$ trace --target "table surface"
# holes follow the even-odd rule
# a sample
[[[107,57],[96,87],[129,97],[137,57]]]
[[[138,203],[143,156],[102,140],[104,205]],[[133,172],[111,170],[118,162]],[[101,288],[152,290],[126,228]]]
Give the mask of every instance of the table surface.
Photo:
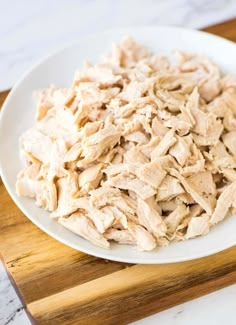
[[[208,311],[208,317],[214,317],[215,321],[214,324],[220,324],[220,320],[222,320],[223,314],[227,315],[227,324],[233,325],[236,317],[235,312],[235,300],[231,299],[236,295],[236,286],[232,286],[216,293],[194,300],[190,303],[183,304],[173,308],[168,311],[161,312],[156,316],[152,316],[145,320],[145,324],[151,324],[152,321],[153,323],[155,318],[155,324],[158,319],[164,321],[164,319],[175,320],[178,318],[182,322],[177,324],[187,324],[187,312],[182,312],[185,310],[189,310],[190,306],[195,306],[192,309],[194,313],[190,315],[193,317],[195,311],[196,319],[198,317],[202,324],[207,324],[204,319],[200,319],[199,312],[196,310],[200,310],[196,306],[202,306],[201,311],[205,305],[205,310],[209,310]],[[236,19],[231,21],[227,22],[208,28],[207,27],[207,31],[222,36],[231,40],[236,41]],[[16,299],[16,304],[14,305],[16,309],[11,316],[13,315],[12,321],[8,322],[9,321],[8,317],[5,324],[10,324],[13,322],[14,318],[17,319],[16,315],[20,315],[20,317],[26,317],[20,304]],[[217,311],[213,311],[210,307],[213,302],[215,307],[219,305],[219,301],[224,301],[224,305],[228,308],[223,307],[223,312],[220,317],[219,311],[222,311],[222,306]],[[8,92],[0,93],[0,106],[3,101],[7,93]],[[7,283],[7,278],[6,275],[3,279],[2,284]],[[2,308],[2,302],[0,299],[0,311]],[[24,323],[18,323],[26,325],[25,320],[27,318],[24,318]],[[170,321],[165,324],[172,324]],[[169,316],[164,316],[167,315],[166,313],[169,312]],[[1,321],[1,315],[0,318],[0,324],[2,324]],[[137,322],[136,324],[141,324],[141,322]],[[11,288],[12,295],[14,293]],[[0,293],[2,289],[0,286]],[[13,305],[11,302],[10,304],[12,307]],[[211,309],[211,316],[209,312]],[[6,286],[4,290],[9,286]],[[223,319],[226,321],[226,318]]]

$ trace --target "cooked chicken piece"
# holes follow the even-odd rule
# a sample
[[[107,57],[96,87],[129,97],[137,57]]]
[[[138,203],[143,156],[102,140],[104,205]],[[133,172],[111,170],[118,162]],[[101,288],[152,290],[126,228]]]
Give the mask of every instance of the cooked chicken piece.
[[[144,144],[148,143],[149,139],[148,140],[147,134],[146,136],[143,132],[139,131],[135,131],[135,132],[129,134],[125,136],[125,140],[128,141],[132,141],[139,144]]]
[[[206,172],[201,172],[194,174],[187,179],[189,183],[190,184],[200,193],[210,194],[214,194],[215,196],[216,191],[216,187],[212,177],[212,174],[208,171],[204,171]]]
[[[168,154],[169,155],[167,155],[160,157],[156,158],[155,161],[155,162],[159,164],[160,168],[164,169],[162,170],[167,170],[168,172],[168,168],[170,168],[175,167],[173,168],[179,169],[180,167],[176,161],[172,156]]]
[[[108,166],[105,170],[104,168],[103,172],[108,176],[106,177],[112,177],[119,174],[123,172],[128,172],[134,175],[137,175],[137,172],[139,169],[140,164],[142,167],[142,164],[138,163],[137,164],[133,163],[120,163],[118,164]]]
[[[36,175],[36,180],[47,180],[48,178],[49,164],[41,164],[39,172],[37,176]]]
[[[181,89],[182,91],[187,93],[191,92],[194,87],[194,85],[198,82],[201,77],[200,75],[195,75],[192,73],[186,73],[172,72],[174,73],[166,74],[161,74],[157,76],[156,81],[156,86],[162,89],[168,90],[169,91],[173,91],[177,89]]]
[[[152,152],[151,155],[151,160],[155,160],[157,158],[161,156],[164,156],[172,145],[176,142],[176,138],[174,137],[175,133],[175,131],[173,130],[169,130],[161,140],[160,142]]]
[[[149,62],[149,66],[156,72],[160,72],[165,73],[171,70],[171,65],[169,61],[168,57],[159,55],[160,54],[154,54],[150,57]]]
[[[111,86],[118,83],[121,79],[121,76],[119,75],[114,74],[114,70],[112,65],[104,63],[100,63],[102,64],[97,64],[93,66],[89,66],[84,73],[88,79],[84,81],[91,81],[96,82],[102,85],[107,86]]]
[[[78,160],[77,166],[79,167],[83,167],[83,164],[87,164],[94,161],[107,150],[112,148],[116,145],[120,138],[120,132],[113,126],[109,126],[97,132],[86,139],[85,140],[82,144],[81,143],[82,149],[81,157],[85,158],[79,161]]]
[[[23,196],[31,198],[35,198],[36,202],[36,205],[45,209],[49,211],[53,211],[56,209],[57,205],[57,193],[56,188],[54,183],[49,181],[39,181],[24,177],[17,180],[16,185],[16,191],[19,196]]]
[[[66,155],[67,151],[67,147],[65,143],[62,139],[59,138],[53,143],[51,155],[49,165],[48,175],[47,176],[48,180],[52,180],[56,177],[62,177],[66,176],[67,172],[64,167],[64,158]]]
[[[174,157],[178,162],[182,167],[191,153],[190,152],[190,144],[185,141],[185,137],[176,136],[177,142],[171,147],[169,151],[170,155]]]
[[[220,81],[222,90],[224,91],[227,90],[233,90],[233,92],[236,88],[236,82],[234,78],[234,77],[231,76],[230,75],[223,77]]]
[[[56,187],[54,183],[50,181],[39,181],[37,186],[36,195],[36,205],[45,209],[49,211],[54,211],[57,207],[57,191]]]
[[[29,153],[39,161],[43,163],[48,163],[50,162],[50,158],[53,146],[53,144],[50,138],[51,137],[46,136],[36,129],[30,129],[24,133],[20,138],[20,147],[23,152],[28,153]]]
[[[127,219],[126,215],[119,209],[116,206],[110,205],[102,208],[101,211],[113,217],[113,222],[112,226],[115,227],[119,227],[119,229],[127,229],[128,226]]]
[[[193,121],[191,121],[193,125],[192,130],[199,135],[203,136],[207,136],[208,133],[213,124],[216,123],[216,115],[215,115],[211,113],[208,114],[199,109],[199,94],[197,88],[195,88],[192,93],[189,97],[186,106],[186,110],[191,113],[191,117],[193,118]]]
[[[170,235],[173,234],[176,230],[178,226],[182,221],[188,214],[190,209],[183,204],[182,205],[178,205],[175,210],[168,215],[164,220],[164,222],[167,228],[167,232],[169,236]]]
[[[178,114],[177,116],[172,116],[167,120],[163,122],[164,125],[170,128],[172,128],[176,129],[179,135],[182,136],[186,135],[189,133],[191,126],[191,124],[190,124],[183,119],[182,114]]]
[[[200,215],[203,211],[202,207],[197,204],[192,205],[189,209],[189,213],[188,217],[190,218],[191,221],[191,218],[195,217]]]
[[[226,91],[222,92],[222,94],[214,99],[214,100],[207,105],[207,108],[209,112],[213,112],[215,114],[219,117],[224,117],[231,112],[231,113],[235,115],[236,113],[235,105],[236,95],[236,91],[231,89],[226,89]]]
[[[81,130],[81,135],[80,139],[83,140],[81,139],[87,138],[102,129],[103,125],[103,121],[96,121],[94,122],[90,122],[86,123],[82,129]]]
[[[134,81],[125,85],[122,91],[119,95],[118,98],[120,98],[125,101],[130,102],[139,98],[143,97],[143,95],[148,89],[150,85],[150,84],[147,79],[145,82],[140,82]]]
[[[146,155],[141,152],[141,148],[135,147],[131,149],[126,151],[127,152],[123,155],[124,161],[124,162],[131,163],[140,163],[144,164],[149,162],[149,160]],[[147,144],[148,145],[143,145],[143,147],[149,145]]]
[[[66,216],[76,211],[77,211],[80,206],[81,201],[84,202],[84,198],[76,198],[79,190],[78,183],[78,174],[75,172],[68,172],[68,173],[67,177],[60,178],[56,183],[58,199],[58,204],[57,208],[51,215],[52,218],[56,218],[62,216]]]
[[[83,82],[78,85],[77,90],[77,98],[79,102],[80,100],[82,104],[88,106],[86,107],[99,106],[97,107],[102,106],[102,104],[108,103],[113,98],[119,94],[120,90],[118,87],[110,88],[101,90],[96,83],[90,82]]]
[[[156,197],[157,201],[171,200],[172,199],[178,195],[184,193],[184,190],[177,179],[169,175],[167,175],[162,182],[159,187],[157,191],[157,195]]]
[[[66,216],[78,210],[82,210],[86,211],[87,216],[92,220],[95,226],[100,233],[103,233],[113,224],[114,220],[114,216],[110,214],[106,214],[101,210],[97,208],[94,207],[91,203],[89,197],[85,197],[74,198],[68,195],[68,200],[67,205],[63,206],[62,203],[63,198],[60,199],[58,208],[51,216],[55,218],[55,217]]]
[[[161,168],[158,162],[154,161],[152,161],[152,162],[144,164],[140,167],[137,170],[135,174],[143,181],[151,186],[155,188],[159,188],[158,187],[165,177],[166,176],[166,172]]]
[[[152,121],[152,128],[154,135],[155,135],[162,138],[169,130],[169,129],[162,124],[163,123],[156,118],[158,117],[155,117]]]
[[[160,207],[163,212],[167,212],[175,210],[177,208],[178,204],[175,199],[173,199],[169,201],[159,201],[158,203]]]
[[[118,147],[114,147],[116,148],[112,148],[110,151],[106,152],[97,158],[97,161],[104,164],[110,164],[112,162],[119,150],[118,151]],[[121,157],[123,161],[122,154],[121,156]]]
[[[62,126],[54,117],[47,115],[44,119],[39,122],[38,121],[37,127],[36,129],[45,135],[51,138],[52,141],[56,141],[59,138],[63,140],[69,148],[74,144],[80,139],[81,135],[79,131],[72,128],[69,130]]]
[[[137,178],[133,175],[125,172],[111,178],[106,182],[106,186],[109,186],[119,188],[125,190],[130,190],[135,192],[140,197],[145,200],[146,199],[154,195],[155,194],[155,190],[150,186],[146,183]]]
[[[200,159],[196,161],[194,165],[187,166],[182,168],[181,170],[181,174],[185,176],[187,176],[198,173],[203,171],[205,166],[205,160],[200,158]]]
[[[216,121],[212,124],[210,126],[208,129],[207,136],[204,136],[192,133],[194,134],[192,135],[195,143],[199,146],[205,146],[212,145],[216,145],[219,140],[219,139],[224,128],[221,121],[219,120],[214,120]]]
[[[136,241],[136,243],[139,249],[143,251],[149,251],[153,250],[156,246],[156,242],[153,236],[146,230],[142,226],[129,222],[128,225],[128,230],[135,239]]]
[[[149,65],[147,59],[142,59],[142,60],[137,62],[135,66],[129,70],[129,79],[132,81],[146,81],[148,77],[149,78],[152,73],[152,70]]]
[[[136,242],[136,240],[132,234],[127,230],[120,230],[113,228],[109,228],[104,235],[105,238],[109,240],[113,240],[121,244],[130,244],[134,245]]]
[[[150,54],[148,50],[144,47],[139,45],[130,37],[126,37],[119,45],[113,44],[112,53],[111,57],[108,57],[109,61],[119,66],[128,68],[133,66],[141,60],[150,56]]]
[[[222,139],[224,144],[235,157],[236,155],[236,130],[234,131],[232,131],[227,133],[222,136]]]
[[[104,205],[109,204],[115,200],[119,200],[121,197],[121,192],[119,189],[115,188],[103,187],[98,187],[100,188],[90,191],[89,193],[91,197],[91,202],[94,206],[99,207],[106,206]]]
[[[236,181],[236,171],[234,169],[226,168],[221,168],[221,170],[224,176],[231,182],[232,182]]]
[[[156,197],[154,196],[152,197],[151,197],[145,200],[145,201],[149,206],[155,210],[156,210],[159,215],[162,215],[162,211],[159,205],[156,200]],[[137,197],[135,202],[136,204],[137,199]]]
[[[57,105],[59,106],[55,106],[48,112],[48,116],[53,117],[55,122],[56,122],[59,127],[66,130],[66,132],[70,133],[72,132],[74,133],[79,131],[79,125],[77,119],[77,114],[74,114],[72,110],[65,108],[65,106],[63,105]]]
[[[199,91],[202,98],[203,98],[207,101],[211,101],[219,94],[221,89],[220,80],[220,75],[219,68],[207,58],[199,55],[189,55],[183,54],[177,54],[178,58],[181,58],[179,66],[180,70],[191,75],[196,78],[195,83],[197,83],[199,87]]]
[[[102,234],[97,231],[93,224],[89,219],[84,213],[82,213],[78,212],[73,214],[68,218],[66,218],[62,217],[58,219],[58,222],[71,231],[90,241],[96,245],[97,245],[104,248],[109,248],[110,244],[109,243]]]
[[[127,101],[124,102],[122,99],[116,98],[106,105],[107,110],[117,118],[130,118],[130,116],[140,108],[141,108],[149,104],[150,103],[150,99],[147,97],[142,97],[127,103],[129,104],[123,104]]]
[[[160,142],[160,138],[157,136],[153,136],[150,141],[146,144],[142,145],[138,148],[132,149],[141,152],[141,154],[145,155],[146,161],[143,162],[149,162],[149,160],[151,158],[151,154],[156,147],[157,147]],[[150,158],[148,159],[146,158]]]
[[[217,199],[216,199],[215,195],[217,195],[218,195],[217,190],[216,188],[216,194],[214,195],[212,194],[205,194],[203,195],[205,199],[211,207],[212,211],[213,211],[216,206]]]
[[[134,214],[136,209],[136,207],[135,202],[132,202],[131,197],[130,199],[127,195],[120,193],[122,192],[118,189],[112,188],[101,187],[97,189],[89,192],[91,197],[90,202],[96,207],[104,207],[108,205],[108,204],[115,207],[127,215],[128,214]],[[122,225],[126,228],[124,225],[124,220]],[[111,209],[113,212],[111,213],[114,213],[113,209]]]
[[[119,123],[122,129],[122,136],[128,135],[136,131],[142,131],[142,125],[136,118],[132,118],[132,120],[126,119],[119,119]]]
[[[224,128],[228,131],[235,131],[236,127],[236,119],[233,114],[232,112],[227,112],[227,113],[224,117],[223,122]]]
[[[216,145],[211,147],[210,152],[211,157],[212,155],[212,163],[219,168],[235,168],[236,166],[236,162],[234,158],[227,152],[226,148],[222,142],[220,140]]]
[[[115,164],[119,164],[123,162],[123,155],[120,153],[116,153],[112,159],[112,160],[108,162],[111,163],[115,165]],[[99,160],[100,162],[100,158],[101,158],[100,156]]]
[[[53,96],[56,90],[56,87],[53,85],[51,85],[51,87],[46,89],[42,89],[35,92],[34,95],[35,100],[37,105],[37,109],[36,120],[39,121],[44,118],[48,111],[48,110],[54,106],[54,103]]]
[[[93,222],[95,226],[100,233],[104,233],[114,222],[114,215],[103,212],[102,209],[100,209],[96,208],[91,205],[90,206],[90,202],[86,202],[86,203],[82,208],[86,211],[88,216]]]
[[[64,105],[66,107],[72,102],[75,96],[75,94],[74,90],[69,88],[70,89],[64,88],[62,89],[56,89],[53,93],[53,104],[57,106],[58,105]]]
[[[178,134],[181,136],[188,134],[192,125],[192,124],[186,121],[182,113],[181,114],[173,115],[169,113],[166,111],[162,111],[158,110],[157,113],[158,117],[162,120],[163,125],[168,128],[172,128],[177,130]]]
[[[17,177],[18,179],[22,178],[33,179],[31,180],[37,179],[38,175],[40,171],[41,164],[39,163],[34,163],[27,166],[22,170],[18,173]]]
[[[118,142],[120,136],[120,132],[118,132],[116,128],[112,125],[110,125],[106,127],[91,135],[85,139],[84,138],[83,145],[86,146],[92,146],[98,144],[104,143],[107,147],[108,148],[112,146]]]
[[[86,193],[93,189],[97,188],[98,185],[102,177],[102,173],[101,170],[103,166],[104,165],[100,163],[92,166],[84,170],[84,171],[79,174],[79,185],[81,189],[81,192],[85,192]]]
[[[123,196],[119,199],[112,202],[112,205],[116,207],[120,210],[126,215],[127,219],[137,223],[136,208],[136,201],[132,200],[128,195],[124,194],[121,195]]]
[[[167,108],[170,112],[177,113],[175,112],[180,112],[181,108],[181,106],[183,106],[186,99],[186,94],[182,92],[178,91],[172,91],[170,92],[166,90],[160,89],[159,88],[156,92],[156,95],[157,99],[160,99],[160,101],[158,101],[158,107],[162,109],[163,109]]]
[[[195,217],[192,218],[189,222],[187,232],[185,237],[188,239],[193,238],[200,235],[204,235],[208,233],[209,231],[209,217],[207,214],[203,214],[203,215]]]
[[[87,122],[90,115],[90,111],[88,106],[87,106],[81,102],[77,100],[75,101],[77,104],[77,109],[75,113],[70,107],[71,112],[74,114],[73,121],[74,127],[79,129]]]
[[[209,76],[207,80],[201,84],[199,88],[199,92],[202,98],[208,102],[212,101],[216,96],[218,96],[221,90],[220,80],[219,79],[219,75],[217,78],[213,79],[212,76]]]
[[[236,199],[236,181],[234,181],[223,190],[223,191],[220,195],[217,201],[216,207],[210,219],[210,223],[213,224],[215,224],[224,219],[229,209],[235,201]]]
[[[36,197],[37,187],[38,181],[31,179],[27,177],[21,177],[17,180],[16,185],[16,191],[17,195],[31,198],[35,198]]]
[[[187,105],[181,105],[180,108],[181,112],[181,116],[186,123],[191,127],[193,127],[196,123],[194,116],[192,115],[192,111],[190,106],[192,106],[196,103],[193,103],[193,100],[190,95],[186,104]]]
[[[187,205],[190,205],[195,203],[194,199],[192,198],[190,194],[186,193],[182,193],[184,194],[177,195],[179,196],[175,198],[176,203],[181,204],[183,203]]]
[[[205,170],[204,169],[205,161],[203,155],[198,147],[193,143],[192,143],[190,147],[191,149],[190,154],[187,160],[185,165],[181,170],[183,175],[187,176],[197,172]]]
[[[138,204],[137,208],[137,212],[139,223],[147,229],[154,237],[158,238],[164,236],[166,231],[166,227],[162,219],[162,218],[155,209],[154,209],[147,203],[143,200],[138,198],[137,202]]]
[[[175,170],[171,170],[171,174],[176,177],[177,177],[181,184],[183,186],[187,193],[189,193],[195,201],[197,203],[198,203],[210,216],[212,212],[212,208],[211,206],[204,197],[199,194],[197,190],[196,190],[191,186],[190,182],[185,179],[180,173]]]

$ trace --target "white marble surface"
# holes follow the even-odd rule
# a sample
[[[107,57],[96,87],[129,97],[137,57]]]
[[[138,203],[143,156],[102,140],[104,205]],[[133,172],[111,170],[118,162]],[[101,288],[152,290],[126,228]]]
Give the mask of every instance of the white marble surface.
[[[117,1],[105,0],[42,0],[36,2],[29,0],[0,0],[0,90],[10,88],[24,72],[28,68],[40,58],[52,50],[88,34],[105,30],[133,25],[151,25],[158,24],[183,26],[197,28],[203,27],[236,16],[236,0],[121,0]]]
[[[159,24],[183,26],[195,28],[204,27],[236,16],[236,0],[161,0],[157,1],[145,0],[121,0],[117,1],[103,0],[42,0],[37,2],[28,0],[0,0],[0,91],[12,87],[25,70],[48,52],[88,34],[109,29],[135,25],[150,25]],[[236,285],[234,285],[203,297],[167,310],[132,324],[139,325],[163,324],[168,325],[223,324],[232,325],[236,324]],[[29,321],[21,303],[14,290],[0,262],[0,325],[28,325]]]
[[[16,293],[10,281],[2,262],[0,260],[0,325],[29,325],[31,324],[21,302]]]

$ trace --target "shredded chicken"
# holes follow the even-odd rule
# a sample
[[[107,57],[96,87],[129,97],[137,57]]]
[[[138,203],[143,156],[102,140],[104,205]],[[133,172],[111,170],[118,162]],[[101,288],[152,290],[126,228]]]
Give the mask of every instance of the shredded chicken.
[[[72,87],[64,89],[53,86],[36,92],[35,96],[37,104],[36,126],[26,131],[20,138],[20,153],[26,166],[18,175],[16,190],[18,195],[34,199],[37,205],[51,212],[51,217],[57,219],[61,225],[78,235],[104,248],[109,248],[111,240],[123,244],[136,245],[139,250],[150,251],[159,246],[166,246],[172,241],[184,240],[207,234],[213,226],[231,214],[236,208],[236,82],[232,77],[222,77],[218,67],[204,56],[175,52],[179,62],[172,64],[167,57],[154,54],[128,37],[119,44],[113,46],[112,54],[105,58],[104,62],[96,64],[86,63],[83,71],[76,71]]]

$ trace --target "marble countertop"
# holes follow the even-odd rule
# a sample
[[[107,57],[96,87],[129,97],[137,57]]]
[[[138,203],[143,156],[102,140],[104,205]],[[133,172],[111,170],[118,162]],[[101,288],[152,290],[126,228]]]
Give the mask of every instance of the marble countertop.
[[[22,74],[40,58],[49,52],[94,31],[103,31],[108,29],[129,26],[156,25],[161,24],[182,26],[194,28],[200,28],[229,19],[236,16],[236,0],[165,0],[156,1],[148,0],[121,0],[117,1],[101,0],[43,0],[36,2],[28,0],[0,1],[0,37],[1,41],[0,50],[0,91],[11,88]],[[234,325],[236,321],[236,284],[205,296],[177,306],[134,323],[136,325],[162,324],[169,325],[193,325],[197,324],[206,325],[210,323],[217,325],[223,324]],[[27,314],[11,283],[3,266],[0,261],[0,325],[26,325],[30,324]]]
[[[158,25],[157,24],[182,26],[194,28],[201,28],[236,16],[236,0],[160,0],[156,1],[150,0],[121,0],[117,1],[103,0],[45,0],[37,1],[23,0],[19,1],[15,0],[5,1],[0,1],[0,37],[1,41],[0,50],[0,91],[12,87],[20,76],[41,57],[47,54],[51,51],[75,40],[84,35],[109,29],[129,26]]]

